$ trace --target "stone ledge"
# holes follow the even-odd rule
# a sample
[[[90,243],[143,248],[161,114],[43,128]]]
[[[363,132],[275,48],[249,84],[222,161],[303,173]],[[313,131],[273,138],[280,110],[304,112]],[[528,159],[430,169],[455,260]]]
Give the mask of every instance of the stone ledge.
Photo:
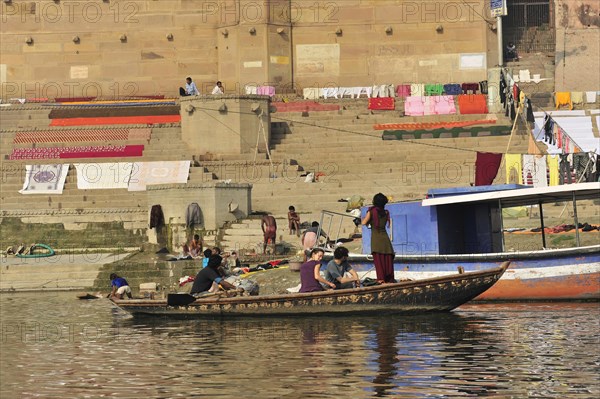
[[[3,217],[38,216],[51,216],[82,215],[105,214],[114,214],[137,213],[147,213],[148,209],[126,208],[115,209],[88,209],[84,210],[74,209],[50,210],[41,210],[5,211],[7,210],[0,211],[0,216]]]
[[[146,187],[147,191],[174,190],[204,189],[205,188],[220,188],[224,189],[233,188],[247,188],[251,189],[253,185],[249,183],[236,183],[214,182],[209,182],[207,183],[194,183],[190,184],[186,183],[172,184],[154,185],[150,185]]]

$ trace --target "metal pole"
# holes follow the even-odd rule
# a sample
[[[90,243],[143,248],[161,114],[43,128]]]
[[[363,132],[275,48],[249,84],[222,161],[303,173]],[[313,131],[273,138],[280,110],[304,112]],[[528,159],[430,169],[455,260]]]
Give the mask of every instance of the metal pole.
[[[545,229],[544,223],[543,210],[542,203],[540,200],[538,203],[540,215],[541,229],[542,236],[542,240],[543,248],[546,249],[546,240],[545,233],[544,229]]]
[[[500,215],[500,225],[501,223],[500,230],[502,240],[501,244],[502,244],[501,252],[504,252],[505,250],[505,246],[504,227],[503,222],[502,205],[501,200],[498,200],[498,203]]]
[[[497,28],[498,50],[498,64],[500,67],[503,66],[504,62],[503,55],[503,41],[502,36],[503,32],[502,27],[502,17],[498,15],[497,20]]]
[[[573,202],[574,220],[575,226],[576,240],[576,244],[578,248],[580,245],[580,240],[578,224],[577,208],[576,203],[576,196],[574,190],[572,194],[573,196]]]

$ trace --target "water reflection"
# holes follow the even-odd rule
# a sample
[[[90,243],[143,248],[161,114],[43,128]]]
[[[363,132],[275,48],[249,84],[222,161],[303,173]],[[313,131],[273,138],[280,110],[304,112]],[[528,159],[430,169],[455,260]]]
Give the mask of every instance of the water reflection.
[[[599,335],[600,311],[597,304],[466,306],[453,313],[421,316],[247,319],[207,319],[203,320],[133,319],[105,301],[74,301],[69,294],[0,295],[0,314],[2,323],[0,397],[231,397],[266,398],[467,397],[493,396],[512,397],[597,397],[600,393],[597,377],[600,373]]]

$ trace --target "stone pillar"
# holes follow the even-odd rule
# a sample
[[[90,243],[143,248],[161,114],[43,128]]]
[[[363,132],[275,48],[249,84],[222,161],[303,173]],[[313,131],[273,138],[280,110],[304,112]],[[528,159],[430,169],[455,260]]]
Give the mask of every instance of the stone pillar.
[[[197,202],[201,210],[202,224],[198,227],[207,230],[215,230],[221,227],[226,223],[245,218],[251,213],[251,193],[252,185],[245,183],[203,183],[201,184],[181,184],[155,185],[147,187],[148,204],[161,204],[166,224],[171,225],[185,225],[185,216],[188,205]]]
[[[235,92],[245,94],[245,85],[262,86],[274,86],[278,92],[285,92],[292,88],[292,47],[289,2],[266,0],[259,1],[253,0],[237,0],[236,8],[239,12],[239,21],[233,24],[229,21],[223,21],[223,26],[216,29],[218,54],[218,77],[224,84],[226,92]]]
[[[495,67],[497,68],[489,68],[487,77],[488,83],[488,113],[502,113],[503,111],[502,105],[500,101],[499,90],[500,72],[501,68]]]
[[[194,151],[200,155],[213,154],[251,154],[255,152],[258,142],[258,150],[261,154],[266,152],[266,147],[270,141],[270,116],[269,111],[270,97],[253,95],[245,96],[225,95],[221,96],[193,96],[181,98],[181,114],[182,140]]]

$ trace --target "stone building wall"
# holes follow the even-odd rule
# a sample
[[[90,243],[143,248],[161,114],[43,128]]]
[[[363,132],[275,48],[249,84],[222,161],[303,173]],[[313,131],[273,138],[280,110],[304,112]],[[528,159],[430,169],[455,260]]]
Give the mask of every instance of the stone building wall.
[[[250,83],[277,86],[279,92],[310,86],[337,85],[369,85],[375,83],[475,81],[485,79],[487,67],[497,64],[495,33],[486,0],[451,2],[447,1],[363,0],[318,1],[310,0],[154,0],[22,1],[0,2],[0,53],[0,80],[3,98],[18,97],[60,97],[79,96],[110,97],[149,94],[176,95],[186,76],[192,76],[203,93],[210,92],[216,80],[222,80],[228,94],[244,93],[244,86]]]
[[[555,83],[556,91],[583,91],[600,90],[600,3],[596,0],[556,0],[556,56]]]

